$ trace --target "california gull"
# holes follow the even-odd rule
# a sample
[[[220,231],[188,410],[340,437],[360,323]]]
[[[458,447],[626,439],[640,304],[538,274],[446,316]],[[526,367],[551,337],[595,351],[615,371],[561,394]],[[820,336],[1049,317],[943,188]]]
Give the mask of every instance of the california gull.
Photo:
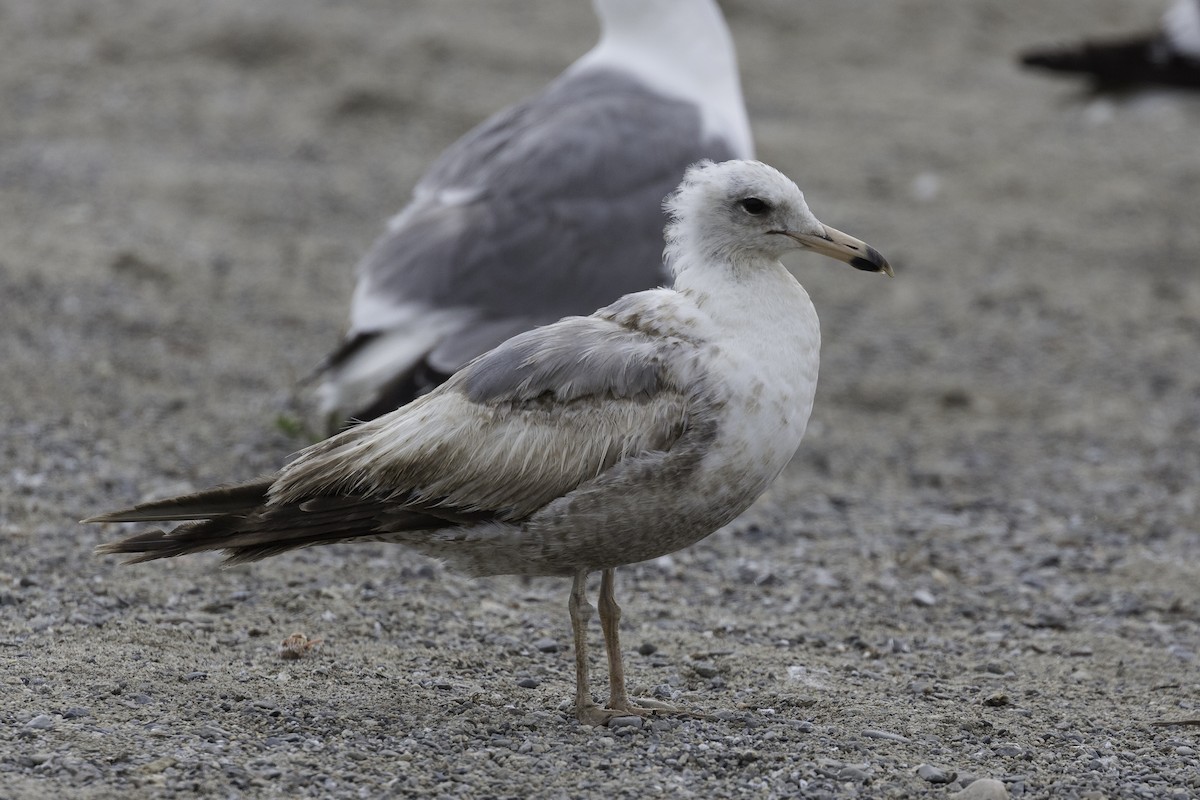
[[[1168,8],[1158,29],[1116,38],[1083,42],[1079,44],[1033,49],[1021,54],[1021,62],[1027,66],[1089,78],[1097,89],[1106,90],[1153,86],[1200,88],[1200,0],[1176,0]]]
[[[651,713],[631,702],[625,687],[613,580],[615,567],[662,556],[692,544],[734,519],[762,493],[793,456],[804,432],[815,395],[820,337],[817,316],[805,290],[778,259],[790,251],[808,248],[861,269],[892,274],[889,264],[875,249],[816,220],[796,185],[773,168],[752,160],[696,164],[667,202],[666,258],[675,286],[627,295],[587,317],[570,317],[513,337],[465,366],[444,384],[406,406],[305,449],[270,479],[140,505],[95,517],[90,522],[190,521],[169,532],[156,530],[100,546],[99,553],[131,553],[135,562],[207,550],[224,550],[227,563],[248,562],[295,548],[353,540],[399,542],[472,575],[512,574],[573,577],[569,609],[574,634],[577,680],[575,711],[582,722],[601,725],[615,715]],[[604,709],[594,703],[589,689],[586,626],[593,610],[586,597],[586,577],[601,570],[599,612],[608,655],[611,699]]]
[[[662,200],[678,183],[688,165],[702,159],[752,158],[753,148],[731,37],[715,0],[593,0],[603,30],[598,44],[541,92],[491,117],[448,148],[417,184],[411,200],[359,264],[347,339],[323,364],[315,394],[323,426],[331,433],[350,419],[371,419],[429,390],[474,357],[522,331],[569,314],[586,314],[626,293],[662,285],[669,277],[662,271]]]

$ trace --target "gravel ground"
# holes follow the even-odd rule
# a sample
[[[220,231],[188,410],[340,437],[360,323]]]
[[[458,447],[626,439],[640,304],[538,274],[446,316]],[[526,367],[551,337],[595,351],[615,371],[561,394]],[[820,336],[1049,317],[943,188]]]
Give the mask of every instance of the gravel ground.
[[[713,716],[604,730],[580,728],[566,709],[573,682],[564,580],[464,579],[397,547],[331,547],[222,571],[207,557],[125,568],[90,551],[123,529],[76,524],[88,512],[270,471],[302,443],[278,422],[298,413],[297,384],[340,336],[356,261],[432,157],[474,122],[541,85],[592,43],[596,28],[586,4],[485,0],[332,3],[328,0],[0,0],[0,345],[6,377],[0,384],[0,796],[439,797],[949,797],[975,780],[975,797],[1200,798],[1200,516],[1200,276],[1198,99],[1174,94],[1095,102],[1069,85],[1018,73],[1011,57],[1023,45],[1134,28],[1158,16],[1161,0],[892,2],[729,0],[761,157],[798,179],[819,217],[878,246],[898,269],[895,281],[875,280],[812,257],[795,264],[824,318],[824,374],[806,444],[772,491],[739,521],[684,553],[619,572],[632,688]],[[279,642],[296,631],[322,641],[296,660],[280,659]]]

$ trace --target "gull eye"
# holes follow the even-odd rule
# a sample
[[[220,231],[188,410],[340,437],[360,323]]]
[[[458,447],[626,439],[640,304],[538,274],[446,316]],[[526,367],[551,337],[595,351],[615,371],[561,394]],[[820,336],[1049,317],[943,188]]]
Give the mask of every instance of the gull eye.
[[[739,202],[740,207],[752,216],[760,216],[765,214],[770,211],[770,205],[766,202],[756,197],[748,197]]]

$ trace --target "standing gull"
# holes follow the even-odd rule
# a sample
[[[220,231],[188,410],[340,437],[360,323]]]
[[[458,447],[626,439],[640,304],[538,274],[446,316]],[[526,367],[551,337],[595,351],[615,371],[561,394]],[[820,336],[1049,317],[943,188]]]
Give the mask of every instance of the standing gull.
[[[1031,49],[1021,55],[1021,64],[1031,67],[1089,78],[1097,90],[1113,90],[1152,86],[1170,86],[1200,89],[1200,0],[1175,0],[1168,8],[1158,29],[1119,38],[1062,46]]]
[[[149,503],[92,518],[90,522],[193,520],[169,532],[153,531],[100,546],[99,553],[133,553],[135,562],[206,550],[224,550],[229,564],[254,560],[300,547],[354,540],[399,542],[473,575],[511,574],[573,577],[569,606],[576,653],[576,715],[587,724],[603,724],[613,716],[649,712],[632,704],[625,689],[613,579],[613,568],[674,552],[711,534],[750,505],[791,459],[804,433],[816,389],[820,335],[817,316],[806,292],[778,259],[789,251],[807,248],[871,272],[892,273],[887,261],[873,248],[817,221],[796,185],[771,167],[752,161],[696,164],[667,202],[666,258],[675,286],[628,295],[587,317],[571,317],[515,336],[464,367],[444,384],[408,405],[305,449],[276,475],[258,482]],[[610,699],[606,709],[595,704],[589,690],[586,627],[593,610],[586,597],[586,577],[602,570],[598,609],[608,655]]]
[[[752,158],[753,148],[731,37],[715,0],[593,0],[603,30],[599,43],[540,93],[491,117],[443,152],[416,186],[410,204],[398,214],[359,265],[347,338],[322,366],[316,398],[323,423],[331,433],[349,419],[369,419],[393,409],[438,384],[470,360],[520,332],[570,314],[586,314],[624,294],[663,284],[661,199],[677,185],[688,165],[702,159]]]

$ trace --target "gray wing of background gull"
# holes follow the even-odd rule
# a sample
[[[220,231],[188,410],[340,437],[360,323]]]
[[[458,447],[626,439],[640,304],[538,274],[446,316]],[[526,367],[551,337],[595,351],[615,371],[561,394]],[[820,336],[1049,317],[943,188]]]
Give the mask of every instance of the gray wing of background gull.
[[[1022,65],[1057,73],[1087,78],[1097,92],[1121,91],[1150,86],[1170,86],[1200,90],[1200,0],[1176,0],[1168,8],[1158,29],[1133,33],[1127,36],[1086,41],[1076,44],[1032,48],[1020,55]]]
[[[429,390],[476,356],[520,332],[567,315],[586,313],[627,293],[663,284],[661,200],[674,188],[688,165],[704,158],[719,160],[749,156],[750,145],[712,131],[699,104],[652,87],[628,70],[592,65],[567,71],[538,94],[493,116],[447,149],[416,186],[413,199],[360,263],[348,338],[326,361],[317,395],[325,425],[334,430],[347,419],[366,420],[386,412]],[[745,122],[739,91],[736,110]]]
[[[414,304],[431,309],[463,309],[462,327],[455,326],[425,357],[433,371],[449,375],[471,358],[521,331],[667,280],[661,264],[663,217],[653,212],[690,164],[707,152],[732,156],[728,144],[703,139],[699,112],[689,104],[662,98],[623,74],[603,73],[583,76],[561,84],[487,122],[441,156],[415,190],[415,199],[362,262],[359,293],[373,297],[369,314],[354,320],[356,332],[388,319],[380,305],[390,300],[398,323],[405,308]]]

